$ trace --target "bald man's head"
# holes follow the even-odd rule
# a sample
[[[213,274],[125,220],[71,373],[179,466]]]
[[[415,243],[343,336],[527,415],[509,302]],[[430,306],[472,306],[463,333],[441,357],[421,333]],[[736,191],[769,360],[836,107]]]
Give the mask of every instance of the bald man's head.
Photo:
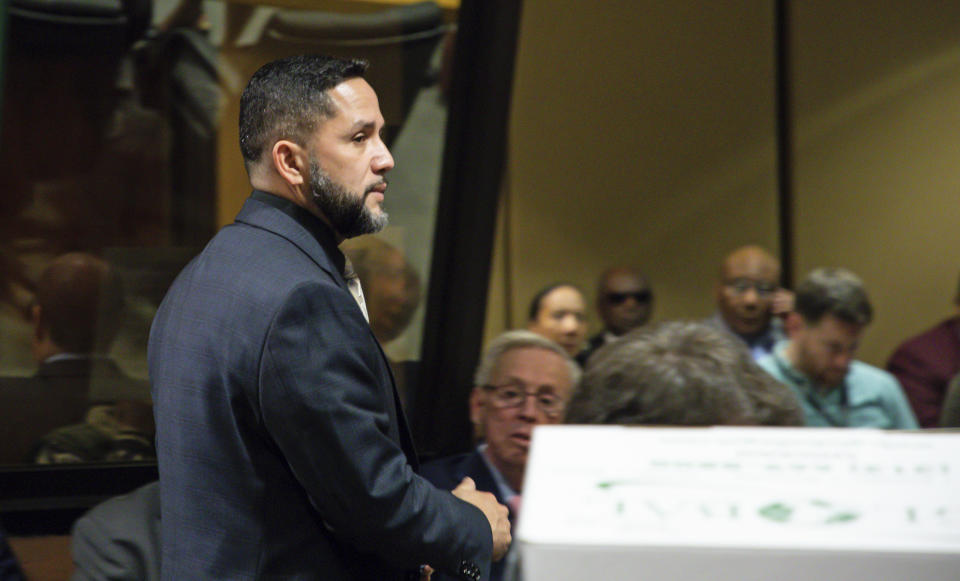
[[[744,337],[756,336],[766,331],[770,323],[774,295],[779,286],[780,268],[779,261],[762,247],[750,245],[738,248],[729,254],[721,264],[719,281],[716,290],[718,308],[727,325],[735,332]]]

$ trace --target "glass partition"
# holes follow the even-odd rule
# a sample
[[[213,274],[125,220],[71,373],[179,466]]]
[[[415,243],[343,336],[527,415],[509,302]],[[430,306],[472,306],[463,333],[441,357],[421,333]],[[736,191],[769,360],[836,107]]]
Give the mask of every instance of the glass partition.
[[[152,317],[174,277],[220,226],[230,223],[250,191],[239,151],[236,123],[239,95],[253,70],[273,58],[308,52],[365,58],[371,63],[367,77],[377,91],[388,126],[388,142],[396,161],[385,206],[392,220],[382,233],[343,244],[363,283],[373,328],[393,365],[400,391],[406,400],[417,378],[447,117],[446,96],[458,2],[334,1],[223,2],[191,0],[70,0],[53,5],[39,0],[10,0],[8,14],[0,154],[2,197],[0,201],[0,464],[151,461],[153,429],[146,359],[147,338]]]

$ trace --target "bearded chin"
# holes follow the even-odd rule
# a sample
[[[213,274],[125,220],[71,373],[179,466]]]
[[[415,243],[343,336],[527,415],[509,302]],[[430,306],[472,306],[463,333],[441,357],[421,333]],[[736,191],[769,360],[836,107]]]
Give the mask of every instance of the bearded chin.
[[[371,190],[367,190],[362,196],[355,196],[340,184],[335,182],[323,172],[318,163],[311,161],[311,189],[313,201],[330,222],[338,234],[345,238],[351,238],[359,235],[377,233],[388,224],[388,214],[382,211],[377,215],[364,204]]]

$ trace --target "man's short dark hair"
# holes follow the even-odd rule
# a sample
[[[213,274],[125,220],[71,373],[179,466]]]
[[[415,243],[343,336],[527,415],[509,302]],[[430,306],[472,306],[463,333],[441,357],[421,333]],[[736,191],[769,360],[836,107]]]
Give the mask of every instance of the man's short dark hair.
[[[826,315],[831,315],[844,322],[857,325],[867,325],[872,319],[872,308],[862,282],[855,274],[844,268],[827,267],[815,269],[796,287],[795,310],[807,323],[816,324]]]
[[[679,425],[695,426],[722,425],[802,425],[802,412],[795,396],[756,365],[742,343],[728,334],[705,324],[692,322],[669,322],[635,330],[598,350],[590,360],[578,388],[573,395],[567,409],[566,423],[577,424]]]
[[[529,306],[528,317],[528,321],[535,321],[537,318],[542,307],[543,299],[551,292],[559,288],[568,287],[573,289],[582,294],[577,286],[568,282],[556,282],[545,287],[538,291],[533,297]]]
[[[84,253],[70,253],[58,257],[41,274],[37,284],[36,301],[40,308],[40,324],[49,334],[54,343],[65,352],[85,354],[106,350],[118,332],[122,319],[124,304],[122,282],[116,270],[100,258]]]
[[[319,55],[300,55],[270,62],[255,72],[243,92],[240,102],[239,129],[241,153],[247,168],[259,161],[265,150],[278,140],[288,139],[302,146],[320,121],[337,113],[326,91],[349,79],[362,77],[368,66],[366,61],[358,59],[342,59]]]

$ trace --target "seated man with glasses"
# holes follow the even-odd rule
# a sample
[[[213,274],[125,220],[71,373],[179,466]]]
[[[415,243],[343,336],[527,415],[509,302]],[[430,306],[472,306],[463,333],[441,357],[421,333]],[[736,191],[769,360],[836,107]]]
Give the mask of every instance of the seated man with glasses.
[[[652,313],[653,295],[646,277],[636,268],[625,266],[609,268],[601,274],[598,283],[596,301],[596,308],[604,324],[604,329],[589,339],[587,347],[576,356],[576,360],[582,365],[586,365],[588,359],[598,348],[647,323]]]
[[[780,287],[779,282],[781,268],[779,261],[763,248],[751,245],[738,248],[729,254],[722,263],[720,270],[720,278],[716,287],[717,313],[704,322],[731,333],[744,341],[756,360],[771,353],[774,345],[785,337],[780,316],[785,316],[793,308],[793,293]]]
[[[472,478],[478,490],[493,493],[499,502],[509,507],[511,526],[515,523],[519,509],[525,468],[533,429],[535,425],[560,423],[567,401],[580,376],[580,369],[563,348],[546,338],[526,330],[515,330],[501,334],[489,344],[476,370],[474,386],[470,399],[470,418],[483,442],[473,452],[441,459],[425,464],[420,474],[441,489],[451,490],[466,477]],[[506,558],[492,566],[490,581],[500,581],[504,573],[504,564],[511,560]],[[433,581],[443,578],[434,574]]]

